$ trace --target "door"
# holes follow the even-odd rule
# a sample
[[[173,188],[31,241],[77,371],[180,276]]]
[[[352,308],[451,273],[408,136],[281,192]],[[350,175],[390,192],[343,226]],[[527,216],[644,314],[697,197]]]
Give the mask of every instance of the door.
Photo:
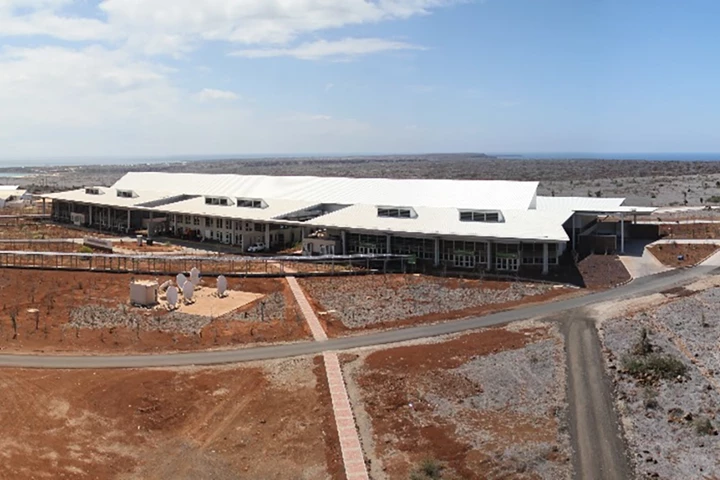
[[[498,257],[496,263],[496,267],[498,270],[513,271],[517,271],[519,268],[519,259],[511,257]]]
[[[454,255],[454,263],[456,267],[465,268],[474,268],[475,264],[475,257],[470,255]]]

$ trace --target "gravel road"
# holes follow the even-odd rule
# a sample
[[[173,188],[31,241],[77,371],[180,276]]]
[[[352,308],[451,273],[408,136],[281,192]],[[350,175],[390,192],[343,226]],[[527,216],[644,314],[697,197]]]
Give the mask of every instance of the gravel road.
[[[569,313],[568,318],[572,320],[563,322],[563,332],[566,337],[565,341],[567,356],[569,416],[572,442],[575,453],[573,457],[575,477],[579,479],[601,478],[605,480],[623,480],[631,478],[631,471],[626,454],[625,444],[619,431],[618,420],[614,409],[611,385],[605,374],[604,364],[597,332],[594,321],[584,316],[581,311]]]

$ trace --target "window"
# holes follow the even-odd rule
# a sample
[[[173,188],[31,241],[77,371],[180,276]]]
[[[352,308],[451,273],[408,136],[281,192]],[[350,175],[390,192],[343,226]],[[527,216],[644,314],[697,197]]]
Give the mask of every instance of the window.
[[[205,197],[205,204],[208,205],[228,206],[230,203],[228,199],[223,197]]]
[[[410,208],[398,208],[378,207],[377,212],[378,217],[393,218],[413,218],[414,211]]]
[[[214,225],[213,219],[208,217],[206,217],[205,220],[205,226],[208,227],[213,227]]]
[[[192,223],[191,218],[191,216],[187,215],[184,218],[184,223],[188,225],[190,225]]]
[[[501,220],[499,212],[487,212],[466,210],[464,211],[460,211],[459,216],[460,221],[467,222],[500,222]]]
[[[254,226],[254,230],[257,232],[263,232],[264,230],[264,225],[260,223],[255,223]]]
[[[194,216],[193,219],[193,225],[196,226],[200,226],[200,217]]]
[[[232,228],[232,221],[228,219],[226,219],[225,222],[225,229],[227,230],[231,230]]]
[[[123,198],[133,198],[134,196],[134,192],[130,190],[117,190],[117,196]]]
[[[89,187],[91,188],[86,188],[85,191],[86,194],[95,195],[100,195],[101,192],[100,192],[99,188]]]
[[[256,199],[248,199],[238,198],[237,201],[237,206],[239,207],[252,208],[263,208],[263,204],[262,200]]]

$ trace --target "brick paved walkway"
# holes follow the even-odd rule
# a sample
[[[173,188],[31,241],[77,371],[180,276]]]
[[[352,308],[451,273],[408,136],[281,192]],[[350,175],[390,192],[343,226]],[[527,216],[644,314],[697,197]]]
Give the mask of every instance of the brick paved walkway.
[[[303,291],[295,277],[291,276],[285,276],[286,279],[297,302],[309,326],[313,336],[316,341],[326,341],[328,338],[317,317],[314,311],[310,305]]]
[[[333,352],[327,352],[323,354],[335,418],[347,480],[365,480],[369,479],[362,450],[342,372],[337,354]]]

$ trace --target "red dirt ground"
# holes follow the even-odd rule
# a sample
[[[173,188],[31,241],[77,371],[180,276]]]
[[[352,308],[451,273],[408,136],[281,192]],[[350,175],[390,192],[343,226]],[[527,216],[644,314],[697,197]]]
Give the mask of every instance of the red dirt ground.
[[[672,239],[720,239],[720,223],[697,223],[695,224],[678,224],[668,225],[666,224],[660,225],[660,233],[661,237]]]
[[[20,370],[0,369],[0,420],[4,428],[0,442],[0,478],[16,480],[50,478],[144,480],[149,479],[192,480],[202,478],[224,480],[243,478],[264,479],[343,479],[340,450],[322,360],[303,359],[271,365],[206,369],[66,371]]]
[[[599,255],[593,254],[578,262],[578,269],[587,288],[595,290],[611,288],[631,280],[631,276],[617,255]]]
[[[369,332],[391,328],[396,328],[422,324],[428,324],[477,316],[486,315],[497,312],[530,306],[576,295],[582,295],[584,291],[565,288],[556,288],[543,294],[531,296],[518,301],[503,303],[490,304],[443,313],[437,313],[370,325],[360,328],[348,328],[338,319],[334,318],[332,314],[318,315],[318,319],[329,337],[333,338],[341,337],[353,332]],[[458,288],[460,284],[467,285],[474,285],[479,288],[496,289],[501,290],[509,287],[509,282],[450,278],[444,280],[451,288]],[[316,313],[329,311],[324,306],[310,295],[307,288],[304,288],[305,295]],[[363,276],[363,280],[374,279],[379,282],[402,282],[404,275],[387,275],[387,280],[380,280],[381,276]]]
[[[98,305],[114,308],[129,301],[129,284],[132,279],[155,278],[122,274],[6,269],[0,269],[0,350],[10,351],[85,352],[150,352],[196,350],[265,342],[280,342],[311,338],[309,331],[297,308],[291,292],[284,279],[229,279],[229,288],[264,294],[280,291],[284,294],[287,307],[284,321],[249,322],[231,321],[233,322],[215,321],[204,328],[201,336],[155,331],[142,331],[138,334],[125,327],[106,329],[75,329],[62,328],[70,321],[70,311],[81,305]],[[10,314],[17,310],[18,338],[14,340]],[[39,328],[35,330],[35,317],[26,311],[31,308],[39,309]],[[161,282],[170,278],[160,277]]]
[[[668,244],[658,244],[647,248],[662,264],[674,268],[686,266],[692,266],[702,261],[720,249],[717,245],[709,244],[677,244],[672,243]],[[678,255],[684,255],[684,260],[678,260]]]
[[[0,239],[42,239],[65,238],[81,238],[89,236],[103,238],[107,237],[107,235],[48,223],[23,220],[18,221],[12,220],[2,220],[0,227]]]
[[[524,473],[501,459],[502,454],[507,448],[534,441],[558,442],[558,425],[554,416],[532,417],[511,411],[478,410],[475,416],[464,418],[464,423],[472,429],[492,432],[494,440],[484,444],[482,449],[475,448],[464,439],[459,425],[436,413],[433,404],[419,400],[430,394],[437,395],[456,405],[464,399],[482,392],[478,387],[448,372],[478,357],[503,351],[522,349],[528,344],[549,338],[546,328],[533,328],[515,332],[502,329],[491,329],[466,335],[442,343],[406,346],[377,351],[369,354],[354,372],[361,394],[364,407],[371,420],[376,456],[382,461],[384,474],[391,479],[406,479],[423,460],[431,458],[440,462],[456,475],[447,477],[474,480],[493,478],[527,479],[536,478],[532,473]],[[546,461],[562,464],[568,460],[552,454]],[[357,360],[357,356],[343,355],[346,368]]]

